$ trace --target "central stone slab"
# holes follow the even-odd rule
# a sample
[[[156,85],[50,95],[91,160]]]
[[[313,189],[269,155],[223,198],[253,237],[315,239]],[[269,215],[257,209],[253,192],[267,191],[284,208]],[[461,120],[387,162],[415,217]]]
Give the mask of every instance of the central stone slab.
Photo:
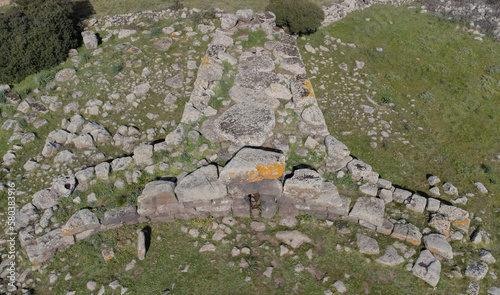
[[[273,133],[273,129],[275,126],[275,118],[274,109],[270,106],[258,103],[249,104],[247,103],[240,103],[233,106],[226,111],[218,118],[214,122],[216,132],[221,138],[239,146],[261,146]]]

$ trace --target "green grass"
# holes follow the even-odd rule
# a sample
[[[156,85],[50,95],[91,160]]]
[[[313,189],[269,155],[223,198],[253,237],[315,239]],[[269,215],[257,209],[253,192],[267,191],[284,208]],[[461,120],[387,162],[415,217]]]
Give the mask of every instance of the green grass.
[[[307,43],[315,47],[323,46],[326,34],[340,39],[345,43],[354,43],[356,48],[338,45],[338,51],[331,50],[319,56],[302,50],[302,56],[310,73],[316,65],[320,70],[309,75],[325,117],[330,133],[346,144],[353,155],[368,163],[385,178],[402,187],[428,194],[429,187],[425,177],[429,174],[438,175],[443,182],[450,182],[458,187],[461,196],[469,192],[476,194],[464,207],[482,218],[483,222],[473,221],[472,226],[481,226],[498,240],[500,216],[496,210],[500,205],[500,174],[492,172],[500,168],[497,158],[500,141],[500,73],[497,69],[500,64],[500,43],[489,39],[477,41],[465,30],[457,29],[457,24],[436,16],[420,14],[418,10],[408,10],[406,6],[375,5],[368,9],[351,13],[347,17],[331,26],[321,29],[304,40],[298,39],[299,48],[303,49]],[[366,135],[373,125],[362,119],[341,113],[340,101],[348,106],[345,110],[358,109],[360,104],[373,105],[364,98],[367,93],[389,113],[381,118],[391,123],[393,136],[378,142],[378,148],[370,148],[371,136]],[[360,74],[356,78],[372,82],[372,87],[358,84],[361,95],[358,100],[349,102],[344,99],[348,95],[342,88],[345,82],[340,77],[353,76],[356,71]],[[480,195],[473,183],[477,181],[482,182],[491,193],[487,196]],[[367,62],[362,70],[354,70],[356,60]],[[337,65],[343,62],[347,63],[349,71],[345,74]],[[487,247],[494,252],[500,251],[498,244],[493,242]],[[316,61],[327,61],[331,57],[334,64],[321,64]],[[441,194],[440,198],[446,201],[456,198]],[[403,137],[411,143],[406,145],[396,137]],[[350,135],[342,134],[343,131],[353,131]],[[383,52],[376,51],[376,47],[383,47]],[[474,248],[471,253],[477,253],[479,248]],[[440,283],[438,290],[445,286]]]

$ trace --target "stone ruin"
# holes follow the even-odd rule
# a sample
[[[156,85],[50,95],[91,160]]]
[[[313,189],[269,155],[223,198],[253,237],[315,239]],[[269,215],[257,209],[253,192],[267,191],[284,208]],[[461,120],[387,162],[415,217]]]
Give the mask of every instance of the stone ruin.
[[[173,132],[166,136],[165,142],[142,145],[134,149],[133,155],[86,168],[73,175],[56,179],[52,186],[34,194],[31,202],[18,211],[19,239],[31,262],[36,266],[48,260],[56,253],[96,233],[125,225],[146,222],[169,222],[177,219],[186,220],[195,218],[224,217],[231,213],[239,217],[259,216],[270,219],[276,215],[286,218],[296,217],[300,214],[313,214],[319,218],[330,220],[342,219],[359,224],[365,228],[411,244],[425,246],[413,267],[413,274],[435,287],[439,280],[442,265],[436,257],[452,259],[453,252],[448,242],[453,235],[468,235],[472,215],[464,209],[393,186],[390,181],[380,178],[370,165],[352,156],[347,146],[329,134],[323,115],[318,105],[295,39],[275,26],[273,13],[246,13],[226,14],[221,16],[222,26],[216,30],[199,67],[194,89],[185,107],[181,122]],[[213,143],[230,142],[232,152],[226,164],[209,163],[178,179],[162,178],[147,183],[138,199],[138,205],[108,210],[101,219],[88,209],[79,210],[62,226],[42,235],[44,226],[52,215],[52,209],[61,198],[67,197],[76,189],[86,190],[90,179],[97,177],[105,179],[111,170],[116,171],[124,169],[133,162],[140,165],[151,164],[153,153],[181,144],[186,139],[188,126]],[[285,172],[290,149],[288,144],[294,136],[307,136],[306,145],[316,151],[323,163],[321,169],[312,169],[308,166],[295,168],[290,174]],[[252,48],[241,53],[238,59],[228,53],[233,46],[232,35],[239,27],[261,29],[272,39],[272,34],[280,34],[280,41],[267,41],[263,47]],[[228,92],[234,103],[224,108],[214,110],[209,104],[213,87],[224,77],[222,62],[227,61],[238,67],[234,85]],[[431,216],[428,224],[436,233],[424,235],[422,229],[413,224],[400,222],[388,217],[385,206],[392,202],[403,204],[410,211]],[[357,189],[364,195],[355,199],[340,194],[334,183],[324,180],[323,172],[336,173],[350,173],[353,180],[361,184]],[[395,265],[405,261],[390,245],[384,255],[377,259],[381,264]],[[376,248],[359,246],[364,253],[378,254],[378,244]],[[370,244],[370,238],[358,237],[358,244]],[[298,115],[293,120],[283,119],[292,112]],[[145,249],[140,245],[139,259],[144,259]],[[488,239],[488,233],[478,232],[476,236]],[[284,239],[288,239],[289,232],[280,232]],[[291,130],[284,125],[294,126]]]

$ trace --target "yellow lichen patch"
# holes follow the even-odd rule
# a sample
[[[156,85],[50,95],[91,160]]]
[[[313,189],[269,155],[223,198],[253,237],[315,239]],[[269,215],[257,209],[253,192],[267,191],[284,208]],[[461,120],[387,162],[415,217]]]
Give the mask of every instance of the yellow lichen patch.
[[[414,245],[420,245],[421,241],[420,239],[407,238],[406,240]]]
[[[138,255],[141,255],[142,253],[142,251],[140,250],[138,250]]]
[[[106,257],[105,260],[106,261],[108,261],[114,257],[113,255],[110,255]]]
[[[304,83],[305,88],[309,91],[309,97],[314,97],[314,94],[312,85],[309,80],[305,80]]]
[[[260,176],[267,179],[275,179],[281,177],[283,173],[285,168],[285,164],[281,161],[277,163],[263,164],[261,164],[257,165],[256,168]]]
[[[248,178],[249,182],[253,182],[262,180],[263,178],[259,173],[255,171],[251,171],[250,173],[249,171],[249,175]]]

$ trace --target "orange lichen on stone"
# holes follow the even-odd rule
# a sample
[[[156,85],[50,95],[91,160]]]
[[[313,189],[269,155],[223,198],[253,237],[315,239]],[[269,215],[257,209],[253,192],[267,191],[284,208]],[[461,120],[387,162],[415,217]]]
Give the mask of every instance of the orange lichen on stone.
[[[141,255],[142,253],[142,251],[140,250],[138,250],[138,255]]]
[[[278,163],[272,163],[260,164],[256,166],[256,171],[251,171],[248,179],[250,183],[251,182],[259,181],[265,179],[274,179],[278,178],[283,174],[285,166],[283,162],[281,161]]]
[[[406,238],[406,240],[414,245],[419,245],[421,244],[421,240],[419,239],[410,238]]]
[[[462,220],[456,220],[452,222],[454,226],[460,229],[467,230],[469,230],[468,229],[470,225],[470,219],[466,218]]]
[[[309,97],[314,97],[314,94],[312,85],[310,81],[309,80],[305,80],[304,83],[305,88],[309,91]]]
[[[211,61],[210,57],[206,56],[204,56],[204,58],[202,60],[200,67],[200,69],[204,69],[208,67],[211,62]]]
[[[391,237],[402,240],[405,240],[406,238],[404,235],[394,234],[395,233],[391,234]]]

